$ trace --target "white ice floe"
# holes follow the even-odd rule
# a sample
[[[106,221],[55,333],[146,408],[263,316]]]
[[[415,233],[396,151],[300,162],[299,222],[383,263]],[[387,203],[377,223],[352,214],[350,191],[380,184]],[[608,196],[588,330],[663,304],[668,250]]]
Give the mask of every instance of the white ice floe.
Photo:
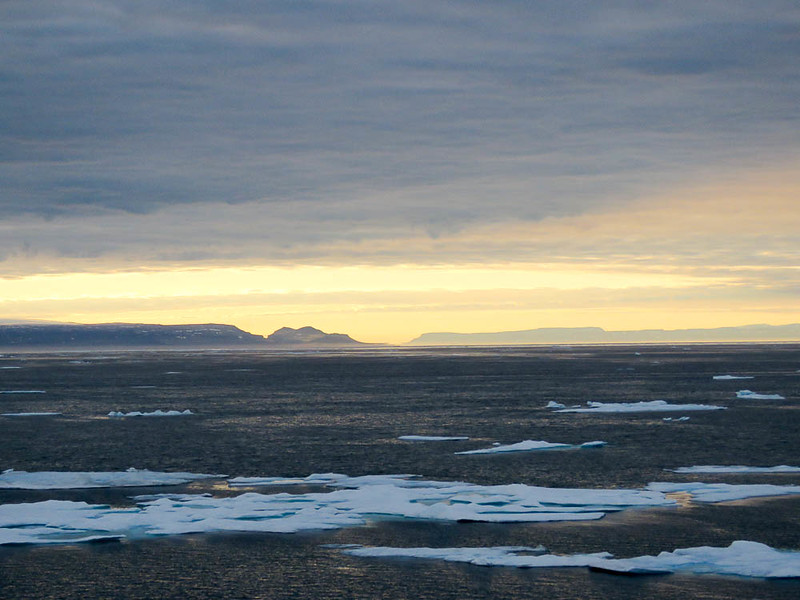
[[[692,501],[702,503],[714,503],[762,497],[793,495],[800,494],[800,486],[791,485],[747,484],[737,485],[721,483],[712,483],[690,482],[681,483],[667,482],[655,482],[649,484],[646,489],[667,494],[689,494]]]
[[[663,421],[670,422],[674,421],[677,422],[682,422],[690,420],[690,417],[686,416],[683,416],[679,417],[675,417],[677,418],[670,417],[666,417],[662,419]]]
[[[138,487],[182,484],[197,480],[212,478],[224,478],[224,475],[203,474],[183,472],[158,472],[131,468],[126,471],[118,472],[28,472],[9,469],[0,474],[0,489],[19,489],[40,490],[73,489],[119,487]]]
[[[587,402],[588,408],[577,408],[561,409],[554,412],[563,413],[624,413],[647,412],[665,412],[688,411],[717,410],[725,409],[728,407],[715,405],[693,404],[670,404],[662,400],[628,403],[617,403]]]
[[[195,414],[191,410],[187,409],[183,411],[175,410],[162,411],[161,409],[151,412],[146,412],[134,411],[125,413],[121,412],[112,411],[108,413],[108,417],[116,418],[131,417],[163,417],[186,416]]]
[[[611,512],[633,509],[677,506],[677,501],[666,494],[682,491],[705,503],[758,496],[800,493],[800,486],[725,486],[721,484],[688,484],[654,483],[644,490],[546,488],[521,484],[485,486],[461,482],[429,481],[402,475],[376,475],[357,477],[329,473],[294,479],[269,478],[236,478],[230,485],[276,485],[321,484],[334,489],[312,493],[245,493],[232,497],[217,498],[206,494],[164,494],[136,497],[137,506],[117,508],[80,502],[55,501],[0,505],[0,539],[15,538],[14,543],[69,543],[92,536],[135,537],[224,531],[289,533],[359,526],[378,520],[425,520],[451,522],[525,523],[531,522],[596,520]],[[120,473],[104,474],[81,474],[101,479],[96,484],[120,485]],[[41,476],[49,488],[57,487],[52,474],[32,474]],[[156,485],[153,477],[129,485]],[[14,477],[14,471],[4,473],[2,477]],[[192,478],[216,476],[189,474]],[[185,474],[154,474],[175,477]],[[134,471],[132,476],[141,476],[143,472]],[[27,536],[27,541],[20,541],[19,536]]]
[[[432,441],[460,441],[469,440],[469,437],[463,436],[436,436],[414,435],[405,435],[397,437],[399,440],[408,441],[417,441],[421,442]]]
[[[470,563],[475,565],[531,568],[582,567],[622,574],[658,574],[678,572],[684,573],[729,575],[759,578],[800,578],[800,552],[777,550],[761,543],[739,540],[726,547],[712,547],[706,546],[682,549],[671,552],[662,552],[656,556],[642,556],[625,559],[616,559],[607,552],[588,554],[564,555],[549,554],[541,547],[433,548],[410,548],[366,547],[341,549],[346,554],[362,557],[400,557]]]
[[[20,369],[23,367],[17,366],[0,366],[0,370],[7,370]]]
[[[676,473],[706,473],[723,474],[730,473],[734,474],[763,473],[796,473],[800,472],[800,467],[783,465],[768,467],[758,467],[735,465],[730,466],[708,465],[699,465],[701,466],[682,467],[671,470]]]
[[[558,402],[553,401],[549,401],[546,406],[546,408],[559,409],[567,408],[566,405]]]
[[[750,390],[740,390],[736,392],[736,397],[739,399],[762,400],[785,400],[784,396],[777,394],[762,394],[754,392]]]
[[[44,394],[47,392],[44,390],[0,390],[0,394]]]
[[[525,440],[517,443],[506,445],[497,445],[492,447],[465,451],[456,452],[453,454],[462,455],[493,454],[536,451],[545,450],[579,448],[589,448],[602,446],[607,444],[607,442],[599,441],[586,442],[579,445],[575,445],[564,443],[556,443],[544,441]]]
[[[726,375],[717,375],[712,377],[715,380],[743,380],[754,379],[754,376],[748,376]]]
[[[63,413],[57,412],[21,412],[19,413],[3,413],[0,416],[9,417],[23,417],[46,416],[58,416]]]

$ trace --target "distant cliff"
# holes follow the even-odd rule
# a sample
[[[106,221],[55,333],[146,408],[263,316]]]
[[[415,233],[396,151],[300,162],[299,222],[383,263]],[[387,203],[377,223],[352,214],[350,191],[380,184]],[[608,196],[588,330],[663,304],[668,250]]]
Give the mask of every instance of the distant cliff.
[[[601,343],[692,342],[800,341],[800,324],[780,325],[782,326],[758,325],[702,329],[685,329],[669,330],[657,329],[622,331],[607,331],[598,327],[568,328],[543,328],[527,330],[484,333],[426,333],[411,341],[409,345],[515,345],[538,344]]]
[[[18,323],[14,324],[0,324],[0,349],[42,349],[145,348],[202,348],[287,347],[340,347],[362,345],[345,334],[328,334],[311,327],[298,329],[282,328],[266,338],[260,335],[251,334],[232,325],[218,324],[166,325],[121,323],[99,324],[83,324],[49,323],[45,324]]]

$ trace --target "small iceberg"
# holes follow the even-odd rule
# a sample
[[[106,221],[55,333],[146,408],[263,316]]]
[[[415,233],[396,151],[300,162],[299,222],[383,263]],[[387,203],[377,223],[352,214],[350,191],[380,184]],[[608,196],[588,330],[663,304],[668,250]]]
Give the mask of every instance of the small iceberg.
[[[675,417],[677,418],[669,417],[662,418],[663,421],[670,422],[684,422],[690,420],[690,417],[686,416],[683,416],[679,417]]]
[[[379,558],[397,557],[440,560],[486,566],[530,568],[583,567],[610,573],[633,575],[677,573],[728,575],[758,578],[800,578],[800,552],[778,550],[757,542],[739,540],[726,547],[713,547],[705,546],[662,552],[656,556],[642,556],[625,559],[616,559],[607,552],[587,554],[564,555],[550,554],[542,547],[433,548],[412,548],[366,547],[341,549],[343,553],[353,556]]]
[[[784,396],[776,394],[762,394],[754,392],[750,390],[740,390],[736,392],[736,398],[740,399],[761,400],[785,400]]]
[[[564,443],[554,443],[545,441],[525,440],[517,443],[506,445],[498,445],[487,448],[465,451],[456,452],[453,454],[460,455],[495,454],[561,449],[580,448],[590,448],[604,446],[608,442],[600,441],[596,441],[586,442],[579,445],[575,445]]]
[[[754,379],[754,376],[748,376],[726,375],[717,375],[713,376],[713,380],[743,380]]]
[[[112,411],[106,416],[113,418],[136,417],[163,417],[186,416],[195,414],[191,410],[187,409],[183,411],[173,410],[161,411],[163,410],[158,410],[151,412],[146,412],[134,411],[125,413]]]
[[[461,441],[468,440],[471,438],[464,436],[435,436],[413,435],[404,435],[397,438],[397,439],[405,441],[424,442],[449,441]]]
[[[131,468],[121,472],[31,472],[9,469],[0,474],[0,489],[53,490],[122,487],[138,487],[185,484],[196,480],[225,477],[224,475],[204,474],[181,472],[158,472]]]
[[[566,408],[568,407],[564,404],[557,402],[553,401],[549,401],[546,406],[546,408],[557,409],[561,409]]]
[[[673,472],[678,473],[729,474],[746,474],[753,473],[757,474],[766,473],[796,473],[800,472],[800,467],[783,465],[768,467],[757,467],[736,465],[730,466],[708,465],[699,465],[701,466],[681,467],[670,470]]]
[[[661,400],[630,403],[617,403],[587,402],[588,408],[576,408],[560,409],[554,412],[565,413],[621,413],[654,412],[697,411],[710,410],[721,410],[728,407],[715,405],[693,404],[670,404]]]

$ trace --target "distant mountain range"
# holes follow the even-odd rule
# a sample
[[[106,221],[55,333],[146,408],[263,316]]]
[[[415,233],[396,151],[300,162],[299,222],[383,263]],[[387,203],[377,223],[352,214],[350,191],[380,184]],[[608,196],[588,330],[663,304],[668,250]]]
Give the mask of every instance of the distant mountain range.
[[[167,325],[120,323],[102,324],[36,323],[0,324],[0,349],[29,349],[160,348],[267,348],[340,347],[364,345],[344,334],[328,334],[312,327],[296,329],[285,327],[266,337],[249,333],[234,326],[221,324]]]
[[[607,331],[598,327],[564,328],[542,328],[527,330],[484,333],[425,333],[407,344],[419,346],[454,345],[515,345],[538,344],[671,342],[732,342],[765,341],[800,341],[800,324],[774,326],[762,325],[700,329],[682,329],[670,330],[656,329],[621,331]]]

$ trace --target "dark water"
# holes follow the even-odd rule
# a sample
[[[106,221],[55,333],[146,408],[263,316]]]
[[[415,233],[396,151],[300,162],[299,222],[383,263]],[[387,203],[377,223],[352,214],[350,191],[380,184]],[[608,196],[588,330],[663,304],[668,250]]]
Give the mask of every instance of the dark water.
[[[607,347],[410,350],[388,350],[329,354],[206,353],[171,352],[2,356],[0,366],[24,367],[0,370],[0,390],[47,390],[46,394],[0,394],[0,412],[62,412],[63,417],[0,418],[0,467],[21,470],[117,471],[132,468],[248,476],[301,476],[324,472],[363,474],[416,473],[427,479],[458,480],[482,484],[520,483],[562,487],[642,487],[652,480],[800,484],[798,475],[676,475],[663,469],[700,464],[800,465],[800,345],[695,346],[671,347]],[[350,558],[322,545],[334,543],[405,546],[545,545],[553,553],[609,551],[620,557],[701,545],[727,545],[738,538],[762,542],[778,548],[800,549],[800,498],[781,498],[715,505],[625,512],[594,522],[508,525],[393,522],[323,533],[194,535],[98,545],[0,548],[0,597],[7,598],[644,598],[799,598],[800,582],[683,575],[629,578],[573,569],[484,568],[452,563]],[[556,414],[543,407],[550,400],[571,404],[588,401],[627,402],[657,400],[728,405],[727,411],[693,412],[686,423],[666,423],[662,414]],[[208,491],[209,482],[178,487],[42,492],[0,490],[1,504],[54,498],[126,504],[130,495],[167,491]],[[574,443],[604,439],[610,445],[596,450],[457,457],[452,452],[526,439]],[[110,410],[188,409],[196,416],[149,419],[106,419]],[[467,435],[469,442],[412,443],[396,440],[403,434]],[[787,401],[734,400],[739,388],[784,395]],[[720,374],[755,375],[755,380],[713,381]]]

